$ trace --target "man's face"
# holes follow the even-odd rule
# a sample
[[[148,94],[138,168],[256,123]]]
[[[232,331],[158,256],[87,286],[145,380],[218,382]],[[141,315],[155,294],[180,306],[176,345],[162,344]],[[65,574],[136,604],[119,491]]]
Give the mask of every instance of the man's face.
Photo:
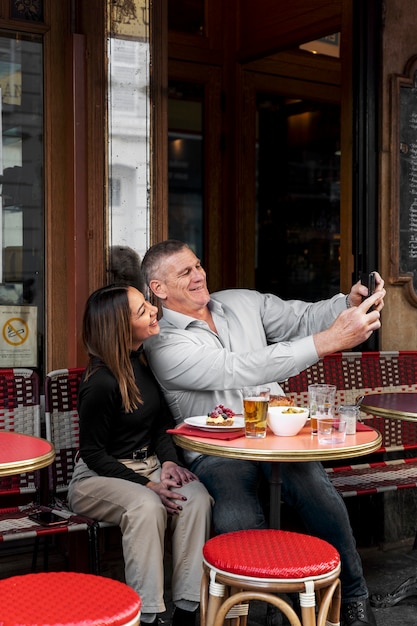
[[[182,313],[192,315],[206,306],[210,299],[206,281],[206,274],[195,254],[188,248],[184,248],[183,250],[167,258],[161,267],[163,274],[163,280],[155,281],[151,281],[150,285],[155,294],[162,300],[165,307]]]

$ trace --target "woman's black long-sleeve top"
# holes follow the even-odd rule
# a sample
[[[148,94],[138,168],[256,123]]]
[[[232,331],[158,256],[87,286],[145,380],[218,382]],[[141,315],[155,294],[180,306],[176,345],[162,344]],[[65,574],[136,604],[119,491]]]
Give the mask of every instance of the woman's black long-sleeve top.
[[[176,449],[171,437],[165,430],[174,426],[173,420],[158,385],[150,369],[146,364],[140,350],[130,353],[135,377],[143,402],[137,409],[130,413],[125,413],[118,384],[114,376],[106,366],[98,361],[93,364],[99,366],[87,381],[83,379],[80,385],[78,396],[78,409],[80,424],[80,455],[89,468],[99,475],[120,478],[143,484],[148,482],[147,478],[138,474],[117,460],[131,458],[133,451],[147,447],[156,454],[161,463],[168,461],[179,463]]]

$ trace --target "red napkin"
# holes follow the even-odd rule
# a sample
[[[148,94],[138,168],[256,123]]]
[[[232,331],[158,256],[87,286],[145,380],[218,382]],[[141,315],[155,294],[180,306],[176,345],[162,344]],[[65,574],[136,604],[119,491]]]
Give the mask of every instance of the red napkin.
[[[371,428],[365,424],[358,422],[357,421],[356,429],[357,431],[361,432],[365,431],[369,431],[373,429]]]
[[[201,437],[215,439],[227,440],[231,440],[245,436],[244,430],[243,428],[239,430],[235,431],[227,431],[223,432],[215,431],[204,431],[196,427],[190,426],[186,424],[180,424],[177,428],[173,429],[168,429],[166,432],[170,434],[177,434],[186,435],[194,437]]]

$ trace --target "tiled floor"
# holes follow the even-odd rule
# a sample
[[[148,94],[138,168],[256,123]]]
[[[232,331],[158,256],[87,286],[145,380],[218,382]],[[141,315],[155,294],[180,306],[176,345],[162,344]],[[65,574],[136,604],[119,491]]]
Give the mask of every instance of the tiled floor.
[[[412,550],[412,540],[398,544],[388,546],[384,549],[370,548],[360,550],[370,593],[384,595],[392,592],[408,578],[413,577],[415,581],[413,587],[415,595],[391,607],[374,609],[378,626],[417,626],[417,551]],[[29,572],[31,565],[31,553],[28,548],[19,550],[15,547],[2,545],[0,549],[0,578]],[[119,547],[117,542],[104,552],[102,560],[102,575],[123,580],[123,564]],[[259,603],[255,603],[250,612],[249,626],[266,626],[265,606]],[[50,554],[50,570],[57,570],[65,568],[65,559],[53,548]],[[169,559],[167,565],[167,613],[161,617],[168,626],[172,607],[170,600],[169,577]]]

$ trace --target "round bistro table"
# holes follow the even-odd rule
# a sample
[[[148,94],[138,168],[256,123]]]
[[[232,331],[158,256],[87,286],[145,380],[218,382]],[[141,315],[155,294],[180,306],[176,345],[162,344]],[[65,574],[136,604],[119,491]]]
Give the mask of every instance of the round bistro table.
[[[369,394],[365,395],[360,405],[360,411],[381,417],[413,421],[417,421],[417,392],[396,392]]]
[[[280,462],[313,461],[323,461],[348,458],[366,455],[380,448],[382,439],[379,432],[369,427],[363,427],[354,435],[347,435],[344,443],[327,445],[319,444],[317,435],[312,435],[310,426],[305,426],[298,435],[289,437],[275,436],[268,427],[266,438],[260,439],[251,439],[243,436],[232,440],[216,439],[205,437],[200,433],[196,436],[181,434],[181,424],[173,435],[175,443],[182,448],[202,454],[238,459],[271,462],[270,495],[270,524],[271,528],[279,529],[280,525],[281,482],[280,475]]]
[[[417,421],[417,393],[404,391],[402,392],[392,392],[372,394],[366,394],[363,399],[360,405],[360,411],[384,418],[396,419],[408,421]],[[417,589],[417,576],[412,576],[399,585],[396,589],[383,595],[377,594],[371,597],[371,602],[373,606],[380,608],[390,607],[410,596],[414,597]]]

